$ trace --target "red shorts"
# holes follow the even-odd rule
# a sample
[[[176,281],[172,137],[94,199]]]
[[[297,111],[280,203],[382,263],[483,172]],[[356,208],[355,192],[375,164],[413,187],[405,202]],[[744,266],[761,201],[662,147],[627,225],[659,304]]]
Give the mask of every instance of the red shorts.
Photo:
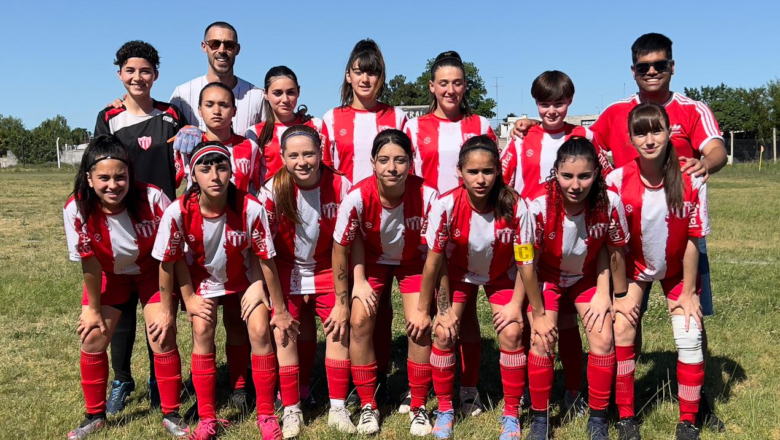
[[[301,310],[304,306],[304,297],[309,296],[309,302],[314,301],[315,311],[323,323],[328,318],[335,304],[336,295],[332,292],[330,293],[326,293],[313,295],[285,295],[286,307],[294,319],[300,320]],[[307,306],[311,307],[311,303]]]
[[[241,307],[241,300],[244,293],[242,290],[242,292],[230,293],[222,296],[207,298],[215,302],[219,305],[222,305],[224,308],[237,309],[240,311]],[[180,302],[180,309],[182,312],[186,312],[186,304],[183,299]],[[201,295],[200,294],[196,292],[197,295]]]
[[[422,263],[418,264],[387,265],[379,264],[366,264],[366,273],[369,283],[375,292],[383,292],[387,284],[392,285],[393,277],[398,280],[399,289],[401,294],[419,293],[421,288],[422,270]]]
[[[590,303],[597,290],[595,277],[584,277],[570,287],[561,287],[551,283],[543,282],[542,293],[544,306],[545,310],[555,311],[562,313],[577,313],[575,303]]]
[[[683,275],[682,272],[676,275],[660,280],[661,287],[666,297],[673,301],[677,301],[683,290]],[[701,278],[697,273],[695,294],[700,295],[701,293]]]
[[[453,303],[466,303],[471,298],[475,298],[478,293],[480,286],[464,282],[450,280],[450,287],[453,293]],[[511,300],[514,291],[513,286],[508,289],[504,282],[497,285],[484,285],[483,287],[490,303],[500,305],[506,305]]]
[[[114,306],[126,303],[129,299],[132,292],[138,292],[140,300],[143,306],[149,303],[156,303],[160,302],[159,286],[159,276],[156,268],[145,274],[133,275],[119,275],[111,273],[102,272],[101,289],[101,305],[105,305]],[[83,286],[82,305],[89,305],[89,301],[86,286]]]

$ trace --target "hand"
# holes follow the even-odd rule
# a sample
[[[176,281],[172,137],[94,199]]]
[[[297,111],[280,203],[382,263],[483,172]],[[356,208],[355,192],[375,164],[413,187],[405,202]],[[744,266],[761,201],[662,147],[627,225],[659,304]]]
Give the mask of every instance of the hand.
[[[100,310],[96,310],[87,307],[82,312],[79,318],[79,325],[76,332],[80,335],[81,343],[84,343],[89,333],[95,329],[99,329],[103,335],[107,335],[108,328],[102,315]]]
[[[613,311],[612,302],[609,294],[596,292],[596,293],[590,301],[589,308],[583,317],[583,326],[589,332],[593,331],[594,327],[598,326],[598,332],[601,333],[603,329],[604,323],[608,315],[610,316],[610,321],[612,321]]]
[[[685,323],[685,328],[686,332],[689,331],[690,323],[690,319],[693,318],[698,325],[700,329],[703,329],[702,318],[703,318],[703,314],[700,302],[699,296],[693,293],[684,294],[684,293],[675,301],[669,301],[669,312],[671,313],[678,308],[682,309],[683,313],[686,318]]]
[[[704,183],[709,179],[709,173],[708,169],[705,164],[701,161],[693,158],[681,157],[680,159],[685,161],[681,169],[682,172],[699,177],[702,177]]]
[[[151,341],[161,344],[166,340],[168,330],[175,326],[175,320],[172,314],[166,310],[161,310],[155,317],[153,322],[148,327],[149,334]]]
[[[558,334],[558,331],[556,325],[548,315],[544,314],[533,317],[531,329],[532,331],[531,336],[534,341],[537,336],[546,351],[549,355],[553,352]]]
[[[443,313],[439,313],[436,319],[435,326],[441,326],[444,331],[444,338],[453,343],[457,341],[459,333],[459,327],[460,325],[459,320],[451,307]]]
[[[350,313],[349,308],[345,305],[337,305],[332,308],[331,313],[324,323],[324,332],[327,338],[333,332],[333,341],[335,342],[345,340],[346,337],[349,331],[349,325]]]
[[[181,128],[176,135],[172,138],[173,142],[173,147],[175,151],[179,151],[184,154],[189,154],[192,152],[196,145],[200,143],[202,139],[202,133],[199,128],[191,125],[186,126]],[[167,142],[171,142],[170,138]]]
[[[408,336],[413,340],[417,340],[428,334],[431,330],[431,324],[432,324],[430,315],[426,312],[422,312],[418,310],[414,310],[406,323],[406,331]]]
[[[295,320],[286,308],[282,309],[275,309],[274,314],[270,322],[270,326],[278,328],[282,334],[282,342],[281,340],[282,347],[286,347],[289,340],[295,342],[300,332],[298,326],[299,326],[299,322]]]
[[[118,98],[113,101],[105,106],[106,108],[110,107],[115,109],[122,108],[123,106],[124,100],[128,99],[127,98],[127,94],[123,94],[122,99]]]
[[[499,333],[510,324],[514,322],[518,323],[522,329],[523,323],[523,318],[522,305],[510,302],[505,305],[497,312],[493,314],[493,323],[496,333]]]
[[[267,310],[271,311],[271,305],[262,282],[258,281],[250,285],[242,297],[241,302],[241,318],[245,321],[247,321],[254,310],[261,304],[265,306]]]
[[[616,298],[612,307],[612,317],[614,322],[618,314],[622,314],[635,328],[638,325],[640,316],[640,307],[634,300],[627,296],[620,298]]]
[[[526,135],[528,130],[532,127],[539,124],[537,121],[529,119],[519,119],[515,121],[515,123],[511,135],[518,138],[522,139]]]
[[[356,280],[352,293],[352,297],[360,300],[364,307],[368,316],[374,315],[377,313],[378,301],[378,296],[367,280],[359,281]]]
[[[215,310],[216,305],[212,299],[206,299],[199,295],[193,293],[189,299],[185,300],[185,305],[190,321],[196,316],[210,323],[213,320],[212,315]]]

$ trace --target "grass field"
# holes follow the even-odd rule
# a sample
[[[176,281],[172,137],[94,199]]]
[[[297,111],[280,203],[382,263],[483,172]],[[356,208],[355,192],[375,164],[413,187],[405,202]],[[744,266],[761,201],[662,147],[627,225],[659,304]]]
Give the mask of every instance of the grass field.
[[[74,170],[18,170],[0,172],[0,342],[0,438],[19,439],[63,438],[83,417],[83,403],[79,383],[77,323],[81,293],[81,269],[67,260],[61,209],[71,188]],[[726,168],[710,181],[710,208],[713,233],[708,241],[717,315],[707,321],[710,355],[704,389],[715,399],[718,413],[728,426],[725,434],[702,432],[702,439],[780,439],[780,301],[777,288],[780,277],[780,165],[767,165],[759,175],[755,163]],[[672,377],[676,360],[670,325],[660,292],[655,293],[645,320],[644,351],[638,358],[636,392],[644,439],[673,439],[678,412],[673,391],[677,386]],[[455,428],[456,438],[497,438],[499,429],[501,387],[497,361],[498,355],[486,301],[480,301],[480,310],[484,343],[480,387],[484,401],[495,409],[478,417],[460,421]],[[109,427],[94,439],[164,438],[158,412],[150,412],[145,396],[148,371],[146,353],[140,331],[132,364],[137,387],[125,411],[109,419]],[[220,439],[258,438],[253,414],[243,420],[238,412],[226,405],[227,394],[221,391],[219,416],[234,423]],[[402,319],[396,318],[390,393],[399,395],[405,386],[405,339],[401,333]],[[325,405],[308,415],[302,438],[323,440],[343,437],[326,427]],[[380,438],[408,438],[408,418],[382,408],[384,415]],[[564,421],[554,430],[555,439],[585,439],[585,420]],[[184,317],[179,316],[179,340],[185,372],[189,370],[190,336]],[[320,347],[314,378],[317,401],[326,402],[322,347]],[[557,376],[554,397],[561,398],[563,381]],[[224,365],[223,343],[219,342],[218,364]],[[227,384],[227,371],[222,368],[219,386]],[[184,401],[183,412],[193,403]]]

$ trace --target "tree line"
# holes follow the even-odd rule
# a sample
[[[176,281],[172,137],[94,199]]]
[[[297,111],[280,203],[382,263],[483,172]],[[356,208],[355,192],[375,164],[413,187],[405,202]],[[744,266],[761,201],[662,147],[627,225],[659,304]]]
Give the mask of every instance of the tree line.
[[[26,163],[37,164],[56,161],[56,143],[58,137],[60,146],[87,143],[91,137],[91,132],[84,128],[71,129],[64,116],[58,115],[44,121],[37,127],[30,130],[26,129],[21,119],[0,114],[0,156],[5,156],[9,150],[16,156],[20,163]]]

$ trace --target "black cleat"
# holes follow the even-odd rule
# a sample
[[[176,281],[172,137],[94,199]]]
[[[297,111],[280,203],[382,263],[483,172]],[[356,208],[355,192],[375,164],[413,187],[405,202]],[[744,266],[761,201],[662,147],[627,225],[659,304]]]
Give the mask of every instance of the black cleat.
[[[547,416],[541,416],[533,415],[528,435],[525,440],[545,440],[549,439],[549,420]]]
[[[618,434],[618,440],[641,440],[639,425],[637,421],[632,417],[631,417],[621,419],[617,422],[616,427]]]
[[[676,440],[699,440],[700,436],[700,430],[691,423],[687,421],[679,423],[676,428]]]
[[[607,420],[601,417],[595,417],[591,416],[588,420],[587,425],[587,430],[590,440],[609,440],[609,434]]]

